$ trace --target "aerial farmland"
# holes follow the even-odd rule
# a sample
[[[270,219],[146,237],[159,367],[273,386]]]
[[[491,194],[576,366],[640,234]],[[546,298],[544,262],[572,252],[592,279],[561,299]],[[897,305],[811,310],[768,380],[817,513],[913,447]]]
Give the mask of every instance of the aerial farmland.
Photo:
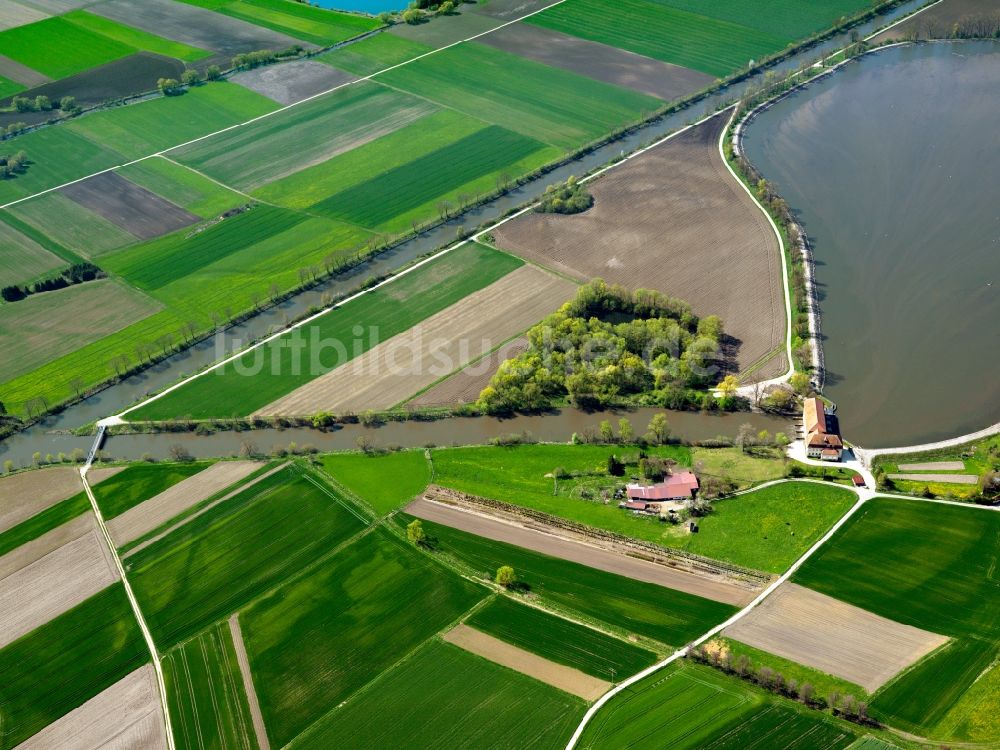
[[[1000,590],[1000,394],[993,368],[998,318],[996,232],[1000,11],[988,0],[184,0],[8,0],[0,5],[0,657],[0,750],[95,748],[175,750],[313,748],[927,750],[1000,747]]]

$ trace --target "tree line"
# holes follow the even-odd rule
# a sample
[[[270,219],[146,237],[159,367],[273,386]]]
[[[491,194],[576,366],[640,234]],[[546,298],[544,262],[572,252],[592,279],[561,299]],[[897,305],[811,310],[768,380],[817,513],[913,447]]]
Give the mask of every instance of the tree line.
[[[30,285],[9,285],[0,290],[0,295],[7,302],[14,302],[22,300],[31,295],[65,288],[77,284],[93,280],[106,275],[95,265],[88,262],[73,264],[58,275],[37,281]]]

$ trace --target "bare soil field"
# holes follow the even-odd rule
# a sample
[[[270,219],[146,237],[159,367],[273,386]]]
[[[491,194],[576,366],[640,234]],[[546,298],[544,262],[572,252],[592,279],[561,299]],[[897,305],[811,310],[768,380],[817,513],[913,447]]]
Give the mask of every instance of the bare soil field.
[[[753,374],[759,381],[783,373],[786,367],[784,350],[786,318],[779,246],[766,217],[727,170],[718,151],[718,141],[729,113],[724,113],[612,169],[588,184],[596,204],[584,213],[573,215],[527,213],[493,230],[498,247],[583,279],[598,277],[633,288],[651,288],[688,301],[699,316],[714,314],[722,318],[727,334],[736,339],[735,361],[740,372],[775,351],[780,352]]]
[[[617,48],[528,24],[513,24],[483,37],[477,41],[551,66],[560,68],[599,80],[645,93],[667,101],[695,92],[713,83],[715,79],[708,74],[653,59]]]
[[[117,581],[118,573],[103,538],[96,529],[91,529],[76,539],[51,552],[40,559],[32,561],[0,580],[0,648],[26,634]],[[14,550],[5,557],[20,555],[20,550]]]
[[[100,748],[104,750],[159,750],[166,747],[164,727],[153,664],[148,664],[131,673],[97,695],[51,724],[18,746],[16,750],[48,750],[52,748]]]
[[[44,11],[52,15],[56,15],[80,8],[92,4],[93,0],[19,0],[22,2]]]
[[[28,87],[37,86],[49,82],[51,79],[47,76],[12,59],[0,54],[0,75]]]
[[[18,547],[0,558],[0,581],[39,560],[63,546],[98,528],[95,517],[89,511]]]
[[[590,702],[597,699],[611,688],[611,684],[575,669],[546,659],[463,624],[459,624],[442,636],[443,640],[488,660],[519,672]]]
[[[482,515],[421,498],[405,506],[405,512],[413,516],[488,538],[634,579],[737,606],[745,606],[756,596],[756,592],[716,579],[704,577],[599,548],[580,542],[562,538],[540,531],[504,522]]]
[[[58,502],[67,498],[83,490],[78,468],[70,466],[64,466],[20,473],[0,479],[0,532],[6,531]]]
[[[574,283],[529,265],[524,265],[495,282],[425,320],[411,329],[371,348],[368,352],[319,377],[259,410],[255,415],[302,415],[324,410],[334,412],[386,409],[403,401],[414,393],[480,357],[501,342],[523,331],[554,310],[574,293]]]
[[[265,66],[235,74],[230,80],[284,105],[292,104],[328,90],[336,86],[357,80],[357,77],[328,65],[309,60],[300,60],[269,66]]]
[[[427,407],[448,406],[460,403],[469,403],[475,401],[483,389],[489,384],[491,379],[503,361],[517,356],[528,349],[529,344],[526,338],[519,337],[504,344],[495,351],[447,378],[407,403],[420,408]]]
[[[13,0],[6,0],[0,7],[0,30],[8,29],[38,21],[48,17],[49,14],[40,10]]]
[[[475,13],[467,12],[463,9],[461,13],[448,16],[439,16],[431,22],[412,25],[408,24],[396,24],[387,32],[408,39],[437,48],[456,43],[495,28],[501,24],[501,20]]]
[[[107,522],[108,531],[118,546],[122,546],[146,534],[172,519],[183,511],[201,502],[259,469],[262,464],[252,461],[222,461],[178,483]]]
[[[962,471],[965,467],[964,462],[960,461],[941,461],[939,462],[916,463],[904,464],[898,464],[898,469],[903,472],[924,471]]]
[[[963,484],[974,485],[978,483],[979,477],[975,475],[959,474],[919,473],[896,473],[888,475],[891,480],[918,481],[940,483]]]
[[[488,2],[472,6],[468,9],[472,12],[493,17],[506,21],[522,17],[528,13],[535,11],[551,4],[551,0],[488,0]]]
[[[249,705],[253,724],[260,750],[270,750],[270,745],[256,691],[253,682],[252,673],[237,613],[230,617],[228,621],[236,655]]]
[[[97,105],[106,101],[156,89],[158,79],[162,77],[179,78],[185,67],[179,60],[150,52],[139,52],[54,82],[46,78],[26,85],[34,87],[18,95],[32,98],[38,95],[45,95],[55,102],[65,96],[74,96],[81,107]],[[3,113],[4,121],[16,122],[15,114],[23,121],[26,115],[37,115],[40,122],[52,117],[50,112],[34,113]]]
[[[995,17],[1000,13],[1000,9],[994,0],[943,0],[943,1],[875,37],[871,42],[895,41],[907,39],[914,33],[923,38],[930,36],[942,36],[948,34],[956,22],[966,17]]]
[[[229,57],[239,53],[263,49],[279,50],[298,43],[306,49],[318,49],[314,45],[271,30],[192,5],[168,0],[107,0],[90,7],[88,11],[169,39],[203,49],[215,51]]]
[[[162,304],[108,277],[59,290],[33,295],[21,301],[0,306],[0,347],[6,354],[0,362],[0,382],[15,378],[63,355],[79,350],[84,346],[141,320],[162,308]]]
[[[198,216],[129,181],[114,172],[107,172],[63,188],[58,191],[80,205],[94,212],[142,240],[152,239],[191,225],[201,220]]]
[[[890,620],[795,584],[786,583],[747,616],[725,630],[724,635],[752,646],[848,680],[873,692],[902,670],[945,643],[949,638]]]

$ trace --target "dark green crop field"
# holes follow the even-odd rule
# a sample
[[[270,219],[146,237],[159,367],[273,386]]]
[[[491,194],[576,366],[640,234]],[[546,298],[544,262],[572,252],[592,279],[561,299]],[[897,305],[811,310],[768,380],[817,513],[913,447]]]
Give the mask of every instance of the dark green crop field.
[[[511,545],[490,540],[423,520],[423,525],[429,537],[435,540],[441,553],[456,557],[484,576],[492,577],[500,566],[509,565],[514,568],[520,582],[543,600],[629,632],[639,634],[673,646],[682,645],[736,613],[735,607],[655,585],[637,581],[578,564],[543,555]],[[400,513],[397,522],[403,525],[411,519]]]
[[[90,500],[83,491],[73,496],[57,503],[43,511],[0,534],[0,557],[22,545],[41,536],[47,532],[90,510]]]
[[[150,656],[121,584],[116,583],[0,650],[0,715],[3,719],[0,746],[4,750],[12,748],[149,661]]]
[[[530,606],[519,604],[505,597],[498,597],[485,607],[477,611],[465,622],[476,629],[555,662],[569,666],[604,680],[617,682],[649,666],[656,661],[656,654],[630,643]]]
[[[384,341],[523,265],[520,260],[471,242],[375,291],[328,312],[304,329],[293,331],[244,356],[238,361],[198,378],[164,397],[130,413],[129,418],[136,420],[159,420],[188,415],[195,417],[246,415],[287,394],[321,374],[361,354],[375,344],[368,336],[369,327],[376,326],[378,341]],[[362,326],[366,337],[358,342],[355,327]],[[339,350],[331,341],[341,342],[343,349]],[[299,341],[301,346],[289,346],[289,341]]]
[[[195,463],[177,463],[137,464],[129,467],[94,486],[93,492],[104,517],[109,520],[178,483],[211,466],[210,462],[197,462]]]
[[[531,748],[535,750],[560,750],[584,713],[584,702],[536,680],[500,666],[437,639],[426,645],[413,657],[391,670],[379,682],[320,720],[294,744],[305,750],[326,750],[330,748],[474,748],[478,750],[508,750],[512,748]]]
[[[330,489],[311,482],[311,476],[292,466],[259,482],[233,498],[189,522],[127,560],[134,590],[159,647],[165,649],[219,620],[276,585],[362,529],[363,524],[350,506]]]
[[[240,617],[264,718],[272,746],[281,746],[433,635],[451,623],[483,597],[487,591],[461,578],[381,529],[377,529],[256,603]],[[384,715],[379,719],[382,726],[400,723]]]

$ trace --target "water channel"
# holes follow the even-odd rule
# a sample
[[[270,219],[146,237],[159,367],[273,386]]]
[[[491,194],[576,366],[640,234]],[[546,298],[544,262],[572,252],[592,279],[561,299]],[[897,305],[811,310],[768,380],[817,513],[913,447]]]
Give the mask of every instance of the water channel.
[[[374,257],[358,267],[261,313],[136,375],[126,379],[20,433],[0,441],[0,461],[11,460],[18,465],[27,465],[35,452],[56,454],[89,447],[91,439],[69,436],[65,432],[113,414],[213,362],[320,305],[324,299],[353,291],[368,277],[389,273],[454,241],[458,228],[481,226],[540,196],[547,185],[566,180],[569,176],[587,173],[661,138],[715,110],[738,99],[747,86],[755,84],[760,74],[709,96],[686,109],[667,115],[624,137],[580,157],[538,179]],[[147,435],[113,437],[116,455],[123,457],[148,453],[165,457],[168,445],[177,442],[178,434],[166,441]],[[187,437],[192,455],[228,455],[239,450],[242,439],[240,433],[221,433],[209,438]],[[771,69],[788,72],[850,43],[850,34],[844,33],[828,39],[779,63]],[[855,28],[863,36],[924,5],[925,0],[911,0]],[[733,435],[741,422],[727,430],[719,430],[715,421],[706,422],[700,436]],[[556,439],[565,439],[576,429],[570,424],[558,424],[552,431]],[[483,424],[495,423],[495,434],[519,430],[496,420],[484,420]],[[418,445],[431,441],[449,445],[452,441],[428,439],[414,442]],[[133,441],[139,448],[124,449],[125,441]],[[413,423],[430,431],[434,423]],[[260,438],[261,445],[271,445],[271,441]],[[315,438],[307,441],[319,445],[321,440]],[[548,416],[543,419],[561,419],[565,417]],[[691,439],[696,439],[692,424]]]
[[[743,143],[748,157],[796,211],[814,247],[828,377],[825,392],[838,406],[841,429],[847,438],[868,448],[918,444],[965,434],[1000,422],[1000,200],[1000,42],[928,43],[887,49],[867,55],[762,112],[749,126]]]

